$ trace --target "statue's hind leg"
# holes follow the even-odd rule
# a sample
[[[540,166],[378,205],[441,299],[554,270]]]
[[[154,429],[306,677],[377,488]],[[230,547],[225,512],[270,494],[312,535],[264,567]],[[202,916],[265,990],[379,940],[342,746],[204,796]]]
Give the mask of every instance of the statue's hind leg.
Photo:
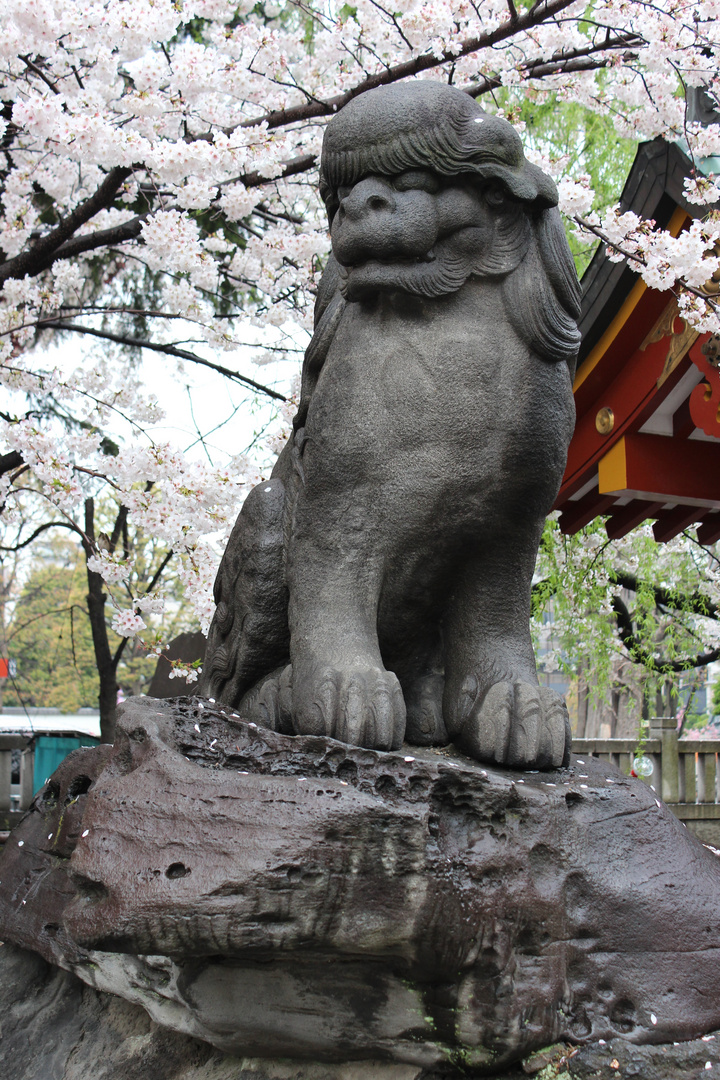
[[[571,743],[570,726],[564,701],[555,691],[538,685],[529,625],[532,577],[541,525],[525,534],[497,535],[468,559],[458,576],[445,623],[445,674],[444,714],[450,735],[468,754],[483,761],[514,767],[548,769],[568,763]]]
[[[411,611],[412,627],[404,620],[393,619],[392,636],[388,644],[383,640],[383,655],[386,666],[397,674],[403,691],[407,715],[405,741],[417,746],[440,746],[448,744],[449,738],[443,715],[443,702],[444,680],[442,639],[436,617],[429,620],[425,612]]]
[[[237,708],[251,689],[278,668],[282,668],[289,660],[288,598],[284,569],[284,522],[286,511],[286,486],[282,479],[276,478],[256,486],[246,498],[233,530],[220,566],[215,584],[216,613],[210,628],[202,678],[198,688],[199,693]]]

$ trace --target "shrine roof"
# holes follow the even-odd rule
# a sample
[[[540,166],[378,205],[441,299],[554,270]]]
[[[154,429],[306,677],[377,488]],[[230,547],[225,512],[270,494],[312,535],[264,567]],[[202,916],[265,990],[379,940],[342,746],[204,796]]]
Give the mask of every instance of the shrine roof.
[[[561,510],[560,527],[566,533],[576,532],[598,515],[609,515],[606,526],[609,537],[617,539],[648,518],[656,520],[653,529],[657,541],[667,540],[693,525],[698,525],[698,540],[709,544],[720,538],[720,383],[717,340],[697,333],[680,317],[673,292],[651,289],[623,262],[611,262],[601,245],[582,278],[583,300],[580,327],[583,336],[574,388],[577,422],[561,490],[554,508]],[[680,147],[658,139],[640,145],[621,197],[621,206],[677,235],[706,210],[685,202],[682,185],[692,166]]]

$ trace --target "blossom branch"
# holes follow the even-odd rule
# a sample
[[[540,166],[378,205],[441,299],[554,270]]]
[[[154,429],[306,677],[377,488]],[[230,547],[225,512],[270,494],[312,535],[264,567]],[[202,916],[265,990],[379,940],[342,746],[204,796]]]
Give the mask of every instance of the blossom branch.
[[[243,122],[239,127],[247,128],[266,124],[269,130],[316,118],[333,115],[353,99],[370,90],[412,77],[500,43],[520,33],[531,29],[549,20],[573,4],[576,0],[542,0],[516,19],[510,18],[494,30],[470,38],[451,49],[444,50],[439,56],[432,52],[426,52],[410,60],[389,67],[368,77],[349,90],[324,101],[319,100],[285,109],[268,112]]]
[[[170,550],[166,555],[161,562],[146,589],[146,593],[151,593],[157,585],[161,578],[164,571],[174,555],[174,551]],[[130,638],[126,636],[123,636],[113,656],[112,661],[113,668],[116,670],[120,660]],[[133,609],[135,614],[139,614],[141,608],[137,607]]]
[[[597,58],[595,54],[625,47],[630,43],[641,44],[643,40],[632,34],[623,34],[602,43],[568,51],[555,59],[548,61],[538,59],[524,62],[519,68],[525,79],[538,79],[556,75],[598,70],[607,67],[612,58],[606,56]],[[476,83],[472,83],[463,89],[473,97],[478,97],[503,85],[501,76],[485,76]],[[627,52],[622,56],[625,63],[637,57],[635,53]]]
[[[49,319],[37,321],[39,329],[51,329],[68,331],[96,337],[126,346],[146,349],[186,360],[209,368],[239,383],[255,390],[275,400],[284,402],[288,399],[279,392],[237,372],[185,350],[172,345],[153,342],[107,331],[58,320]]]
[[[59,257],[57,251],[79,228],[90,220],[101,210],[111,206],[121,186],[132,173],[130,168],[114,167],[106,176],[93,195],[80,204],[63,219],[57,227],[39,240],[30,248],[0,265],[0,284],[11,278],[21,278],[27,275],[36,275],[49,267]]]

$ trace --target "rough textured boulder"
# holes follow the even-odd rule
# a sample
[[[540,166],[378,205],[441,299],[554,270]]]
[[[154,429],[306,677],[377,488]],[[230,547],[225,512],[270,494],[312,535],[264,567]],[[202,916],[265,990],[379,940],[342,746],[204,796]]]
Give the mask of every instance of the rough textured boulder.
[[[390,1062],[439,1075],[492,1072],[557,1040],[581,1044],[620,1038],[636,1045],[694,1039],[720,1026],[720,862],[685,830],[644,785],[588,758],[551,773],[518,773],[489,769],[446,749],[383,753],[349,746],[324,737],[287,737],[245,722],[207,701],[136,699],[124,705],[117,744],[72,754],[42,790],[0,858],[0,938],[35,951],[93,986],[139,1004],[162,1026],[208,1043],[224,1054],[319,1063]]]
[[[0,949],[0,1015],[3,1021],[0,1042],[0,1074],[4,1080],[143,1080],[271,1080],[434,1080],[442,1074],[413,1065],[363,1060],[340,1064],[240,1057],[224,1054],[202,1041],[176,1033],[152,1021],[145,1010],[114,995],[97,992],[73,975],[47,964],[39,955],[7,945]],[[499,1080],[523,1080],[530,1075],[540,1080],[597,1080],[608,1077],[633,1077],[637,1080],[697,1080],[720,1068],[720,1037],[713,1035],[673,1045],[636,1045],[621,1039],[579,1047],[561,1043],[533,1053],[521,1063],[492,1074]]]

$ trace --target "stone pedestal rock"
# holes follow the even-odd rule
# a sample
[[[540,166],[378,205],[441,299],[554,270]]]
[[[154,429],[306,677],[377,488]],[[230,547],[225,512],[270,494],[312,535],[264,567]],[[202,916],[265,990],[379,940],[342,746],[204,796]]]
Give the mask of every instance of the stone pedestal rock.
[[[641,1045],[693,1039],[720,1026],[720,862],[677,821],[646,786],[590,758],[550,773],[512,773],[480,765],[450,750],[370,751],[322,737],[289,737],[250,725],[208,701],[135,699],[124,705],[115,746],[75,751],[42,789],[0,858],[0,939],[35,952],[94,987],[142,1006],[157,1024],[209,1044],[225,1055],[331,1064],[366,1061],[412,1067],[434,1076],[493,1072],[553,1042],[588,1043],[619,1038]]]

